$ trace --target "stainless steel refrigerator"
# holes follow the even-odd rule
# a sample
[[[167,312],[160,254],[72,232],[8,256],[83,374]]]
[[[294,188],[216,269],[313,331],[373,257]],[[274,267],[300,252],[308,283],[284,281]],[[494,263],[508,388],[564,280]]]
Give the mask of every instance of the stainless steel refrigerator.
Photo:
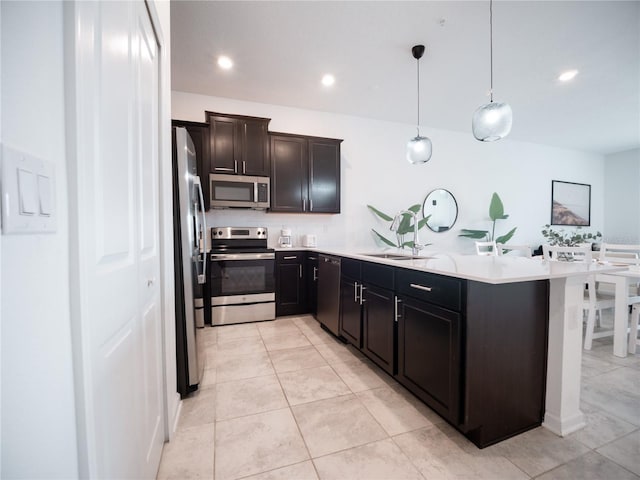
[[[202,302],[203,297],[202,288],[206,280],[206,235],[207,231],[203,195],[200,180],[197,174],[195,147],[186,129],[181,127],[173,127],[173,201],[174,223],[174,257],[176,320],[176,352],[178,391],[183,396],[197,389],[202,377],[204,366],[204,354],[201,347],[201,330],[204,326]]]

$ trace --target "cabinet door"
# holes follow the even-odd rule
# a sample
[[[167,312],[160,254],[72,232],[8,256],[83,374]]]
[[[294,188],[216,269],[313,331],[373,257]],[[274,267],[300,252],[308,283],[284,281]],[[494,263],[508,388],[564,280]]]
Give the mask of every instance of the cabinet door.
[[[242,174],[258,176],[270,176],[269,148],[268,133],[268,121],[262,120],[243,120],[239,122],[239,127],[241,131],[242,145],[242,156],[241,165],[238,167]]]
[[[340,213],[340,140],[322,139],[317,139],[309,138],[309,211],[317,213]]]
[[[305,138],[289,136],[270,135],[271,168],[271,205],[270,210],[274,212],[302,212],[307,210],[307,142]]]
[[[340,334],[356,347],[361,349],[361,332],[362,328],[361,311],[361,305],[359,299],[359,291],[357,282],[347,277],[342,277],[340,288]]]
[[[454,424],[459,424],[461,408],[460,399],[460,339],[460,314],[405,296],[400,297],[398,327],[398,368],[397,379],[407,388],[436,411]]]
[[[394,292],[365,283],[363,294],[364,298],[363,311],[363,336],[362,351],[373,361],[390,374],[394,374],[396,365],[395,358],[395,348],[396,341]]]
[[[306,288],[304,274],[304,254],[300,252],[277,253],[276,261],[276,316],[301,314],[306,312]]]
[[[241,143],[238,128],[238,120],[229,117],[219,116],[209,116],[210,140],[210,152],[211,172],[233,174],[239,173],[238,168],[238,162],[241,158]]]
[[[305,272],[307,292],[307,299],[308,311],[315,316],[317,315],[317,290],[318,268],[318,256],[315,254],[308,254],[306,261],[306,272]]]

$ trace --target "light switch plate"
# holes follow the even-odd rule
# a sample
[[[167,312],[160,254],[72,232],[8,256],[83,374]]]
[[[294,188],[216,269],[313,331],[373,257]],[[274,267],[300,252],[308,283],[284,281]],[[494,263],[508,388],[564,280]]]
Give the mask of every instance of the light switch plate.
[[[56,232],[55,177],[55,165],[51,162],[39,158],[6,145],[2,145],[1,174],[0,180],[1,190],[2,234],[47,233]]]

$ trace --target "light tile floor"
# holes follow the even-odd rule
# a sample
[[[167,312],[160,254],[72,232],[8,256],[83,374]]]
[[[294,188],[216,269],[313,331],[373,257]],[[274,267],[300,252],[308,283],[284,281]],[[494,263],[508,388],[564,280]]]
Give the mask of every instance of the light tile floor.
[[[587,417],[587,427],[563,439],[543,428],[535,429],[481,451],[352,347],[340,343],[323,330],[311,316],[281,318],[271,322],[205,328],[206,370],[200,390],[183,401],[178,429],[173,440],[165,445],[157,479],[203,478],[212,480],[251,479],[483,479],[640,479],[640,354],[621,359],[612,356],[611,338],[596,340],[593,350],[583,355],[582,408]]]

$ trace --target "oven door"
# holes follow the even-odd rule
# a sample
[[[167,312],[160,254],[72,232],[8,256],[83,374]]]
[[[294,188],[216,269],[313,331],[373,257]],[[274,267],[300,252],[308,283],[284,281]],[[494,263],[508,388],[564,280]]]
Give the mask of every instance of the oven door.
[[[272,251],[267,253],[211,253],[210,271],[212,305],[217,305],[241,303],[252,303],[273,300],[275,296],[275,255]]]

